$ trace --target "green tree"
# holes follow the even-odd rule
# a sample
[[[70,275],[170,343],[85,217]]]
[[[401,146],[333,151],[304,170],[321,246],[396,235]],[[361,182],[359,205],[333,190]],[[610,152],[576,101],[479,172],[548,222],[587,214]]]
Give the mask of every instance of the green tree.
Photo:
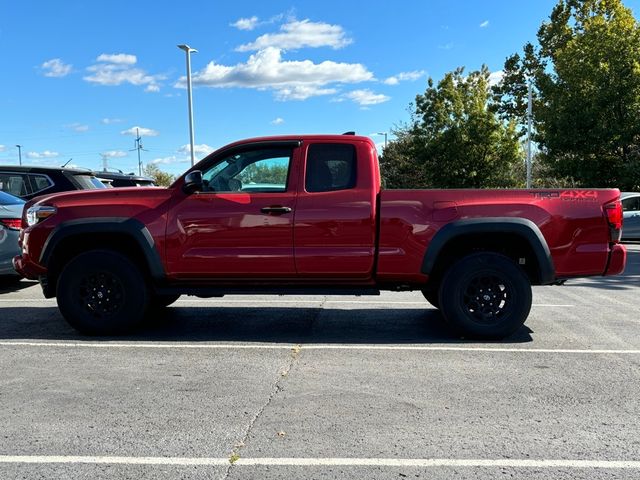
[[[168,186],[172,184],[176,177],[168,173],[161,170],[156,164],[150,163],[145,167],[143,171],[144,175],[148,177],[153,179],[155,184],[159,186]]]
[[[484,65],[481,70],[464,75],[464,67],[448,73],[436,85],[430,78],[425,93],[417,96],[410,126],[397,133],[399,139],[390,143],[382,158],[383,173],[388,186],[447,188],[496,188],[519,186],[514,173],[523,159],[514,122],[504,123],[490,107],[491,92],[489,84],[489,71]]]
[[[629,9],[619,0],[560,0],[554,8],[548,21],[541,26],[538,32],[538,49],[525,45],[524,61],[518,56],[509,57],[505,65],[505,79],[494,93],[503,102],[497,109],[504,118],[518,119],[522,117],[521,99],[525,75],[530,75],[536,87],[537,95],[534,111],[537,139],[541,148],[541,158],[551,174],[557,178],[573,179],[578,185],[587,187],[612,186],[630,190],[640,188],[640,26]],[[510,110],[509,98],[520,107]]]

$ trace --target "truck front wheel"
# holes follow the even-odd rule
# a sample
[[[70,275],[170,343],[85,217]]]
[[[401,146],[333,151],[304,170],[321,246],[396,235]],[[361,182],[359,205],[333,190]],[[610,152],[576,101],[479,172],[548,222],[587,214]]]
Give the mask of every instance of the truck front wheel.
[[[501,339],[517,331],[524,323],[528,316],[532,301],[531,283],[523,270],[507,257],[496,253],[476,253],[465,257],[454,264],[446,273],[443,279],[439,293],[440,307],[445,319],[461,334],[469,337],[491,339]]]
[[[62,314],[69,324],[83,334],[92,335],[116,335],[130,331],[143,320],[149,301],[149,292],[146,280],[138,267],[125,256],[117,252],[108,250],[92,250],[80,254],[69,261],[62,271],[57,282],[57,302]]]

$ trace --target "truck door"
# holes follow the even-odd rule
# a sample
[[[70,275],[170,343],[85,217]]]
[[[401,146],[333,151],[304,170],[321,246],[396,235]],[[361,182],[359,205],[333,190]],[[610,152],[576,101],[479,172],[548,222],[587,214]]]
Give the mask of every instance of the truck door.
[[[377,190],[371,164],[373,154],[371,145],[365,142],[354,142],[318,141],[304,144],[301,154],[304,166],[302,170],[295,217],[294,232],[295,261],[298,276],[302,278],[320,278],[342,280],[354,279],[365,280],[372,277],[374,265],[376,228],[375,227]]]
[[[170,275],[177,278],[217,278],[229,282],[265,277],[295,278],[293,242],[293,218],[296,201],[297,182],[299,177],[294,159],[297,153],[298,142],[269,142],[241,147],[219,156],[203,166],[204,191],[188,195],[178,192],[176,203],[168,211],[167,242],[167,265]]]

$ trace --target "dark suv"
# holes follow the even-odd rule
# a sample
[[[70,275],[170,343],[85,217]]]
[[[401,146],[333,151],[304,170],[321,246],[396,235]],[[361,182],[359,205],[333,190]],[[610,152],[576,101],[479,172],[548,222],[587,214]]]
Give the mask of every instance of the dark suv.
[[[95,172],[96,177],[101,181],[111,187],[142,187],[155,186],[154,180],[152,178],[141,176],[137,176],[133,174],[125,174],[121,172],[105,172],[101,171],[99,172]]]
[[[31,166],[0,165],[0,190],[28,200],[41,195],[66,191],[105,188],[107,187],[95,177],[93,172],[87,170],[57,167]]]

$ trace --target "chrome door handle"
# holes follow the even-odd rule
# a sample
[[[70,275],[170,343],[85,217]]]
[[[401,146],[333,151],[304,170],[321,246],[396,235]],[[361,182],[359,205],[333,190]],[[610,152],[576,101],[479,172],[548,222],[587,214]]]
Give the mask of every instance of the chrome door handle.
[[[282,214],[289,213],[293,210],[289,207],[283,206],[271,206],[267,207],[263,207],[261,208],[261,212],[267,214],[275,214],[279,215]]]

